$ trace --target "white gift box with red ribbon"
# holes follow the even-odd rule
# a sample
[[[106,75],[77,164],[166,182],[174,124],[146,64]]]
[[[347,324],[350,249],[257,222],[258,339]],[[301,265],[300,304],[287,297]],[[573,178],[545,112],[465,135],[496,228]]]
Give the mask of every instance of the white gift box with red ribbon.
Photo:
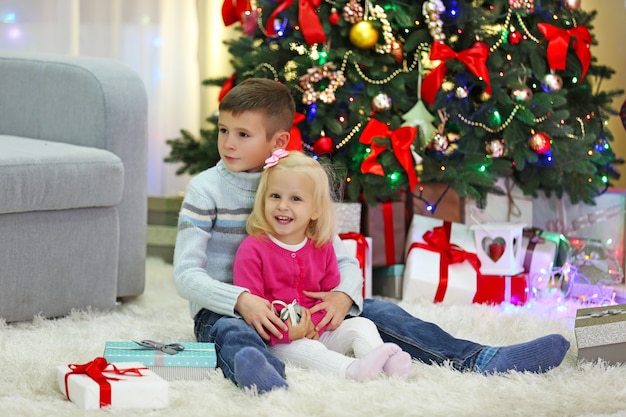
[[[372,239],[356,232],[350,232],[348,233],[340,233],[339,235],[349,253],[354,255],[357,259],[362,273],[363,281],[363,298],[372,298]]]
[[[449,222],[426,216],[414,215],[410,226],[406,244],[406,259],[402,293],[404,301],[415,301],[419,299],[427,299],[435,302],[466,303],[472,303],[478,288],[478,280],[480,276],[480,262],[477,257],[473,233],[467,225]]]
[[[127,362],[109,363],[101,357],[84,365],[73,364],[57,367],[57,380],[60,391],[66,395],[68,399],[83,409],[89,410],[102,408],[121,409],[133,409],[144,408],[153,409],[169,407],[169,383],[158,375],[148,369],[141,362]]]

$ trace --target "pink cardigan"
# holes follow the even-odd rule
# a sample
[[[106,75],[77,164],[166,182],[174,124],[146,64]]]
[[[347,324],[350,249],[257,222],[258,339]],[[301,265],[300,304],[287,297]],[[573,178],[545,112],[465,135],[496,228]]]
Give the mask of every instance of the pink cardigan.
[[[280,300],[288,304],[295,300],[300,305],[308,309],[322,301],[304,296],[303,291],[331,291],[340,283],[340,275],[333,245],[329,243],[317,248],[311,240],[307,240],[306,245],[296,252],[285,250],[268,239],[249,236],[242,241],[234,258],[233,271],[233,284],[247,289],[253,294],[264,298],[269,301]],[[270,344],[291,342],[287,331],[280,340],[271,335]],[[312,320],[317,326],[326,312],[321,311],[312,315]],[[324,329],[319,329],[321,334]]]

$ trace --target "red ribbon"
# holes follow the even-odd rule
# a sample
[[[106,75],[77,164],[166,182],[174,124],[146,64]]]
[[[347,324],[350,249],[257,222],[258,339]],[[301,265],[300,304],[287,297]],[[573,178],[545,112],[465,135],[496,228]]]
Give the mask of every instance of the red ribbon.
[[[528,238],[529,242],[525,252],[523,264],[524,270],[528,273],[530,272],[530,268],[532,261],[533,253],[537,244],[545,243],[545,239],[541,237],[541,229],[535,228],[529,228],[523,230],[523,236]]]
[[[144,367],[140,368],[134,368],[118,369],[115,365],[109,364],[105,358],[101,357],[97,357],[91,362],[84,364],[71,364],[67,366],[72,370],[65,374],[65,383],[66,397],[70,400],[68,385],[68,379],[70,375],[79,374],[85,374],[99,384],[100,388],[100,408],[111,405],[111,387],[109,381],[116,381],[120,378],[111,377],[104,375],[103,372],[109,372],[121,375],[129,373],[133,373],[139,376],[143,376],[140,371],[142,369],[148,369]],[[107,370],[110,365],[111,369]]]
[[[395,254],[394,224],[393,213],[393,205],[390,201],[381,203],[382,207],[383,218],[384,238],[385,245],[386,265],[392,265],[396,263]]]
[[[440,302],[444,300],[448,284],[448,269],[451,264],[460,263],[468,261],[477,273],[477,279],[481,278],[480,269],[481,264],[476,254],[465,251],[457,245],[449,243],[452,224],[450,222],[444,221],[443,225],[425,233],[423,237],[425,243],[419,242],[414,242],[410,245],[408,253],[414,248],[418,248],[440,253],[440,273],[439,282],[435,297],[434,302]]]
[[[244,13],[251,10],[251,5],[250,0],[224,0],[222,7],[222,16],[224,25],[227,26],[231,25],[238,21],[243,23],[243,19],[242,17]]]
[[[384,172],[382,165],[378,161],[378,155],[387,149],[384,145],[380,145],[373,142],[373,137],[389,137],[395,157],[404,169],[408,177],[410,190],[413,191],[418,181],[412,155],[410,151],[410,147],[414,140],[417,133],[417,128],[408,126],[401,127],[393,131],[388,128],[387,124],[376,119],[372,118],[365,127],[360,137],[360,142],[371,146],[371,154],[362,162],[361,169],[362,173],[368,173],[383,176]]]
[[[326,36],[316,11],[315,9],[321,5],[322,0],[299,0],[299,5],[298,18],[300,27],[303,35],[308,44],[312,45],[316,43],[322,43],[326,41]],[[282,11],[293,5],[293,0],[283,0],[279,6],[272,12],[266,25],[266,32],[268,36],[274,36],[277,34],[274,26],[274,22]]]
[[[297,124],[305,120],[305,115],[300,113],[296,112],[294,116],[293,124],[290,133],[290,139],[285,149],[288,150],[292,150],[303,151],[303,145],[301,132]]]
[[[233,87],[235,81],[236,73],[233,73],[224,83],[221,88],[220,91],[218,98],[218,101],[221,102],[226,95]]]
[[[363,273],[363,277],[362,296],[365,297],[366,293],[365,269],[366,265],[366,257],[368,245],[367,241],[365,236],[359,233],[353,232],[348,232],[346,233],[340,233],[339,236],[342,240],[355,240],[357,244],[357,250],[356,257],[359,263],[360,268]]]
[[[470,48],[464,51],[458,53],[442,42],[435,42],[431,48],[430,59],[434,61],[439,60],[444,61],[430,72],[424,79],[422,84],[421,95],[423,99],[432,105],[445,77],[447,70],[446,61],[450,59],[456,59],[462,62],[468,69],[473,74],[478,78],[482,78],[486,85],[485,91],[489,94],[492,92],[488,68],[487,69],[486,62],[489,52],[488,46],[482,42],[477,42]]]
[[[548,41],[547,52],[547,56],[549,67],[554,70],[564,70],[566,67],[567,55],[570,39],[574,38],[572,46],[582,66],[582,72],[579,84],[585,76],[591,61],[590,45],[592,41],[592,37],[586,26],[579,26],[569,29],[562,29],[546,23],[539,23],[537,26],[541,32]]]

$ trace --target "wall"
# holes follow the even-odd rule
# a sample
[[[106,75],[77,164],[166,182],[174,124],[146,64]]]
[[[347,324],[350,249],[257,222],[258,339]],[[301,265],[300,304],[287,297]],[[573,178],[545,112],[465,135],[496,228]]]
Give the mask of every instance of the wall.
[[[582,0],[582,9],[587,10],[595,10],[599,13],[594,21],[593,32],[599,45],[592,46],[591,53],[598,59],[598,63],[606,65],[614,69],[616,73],[611,80],[604,80],[601,87],[603,90],[618,89],[626,89],[626,51],[624,47],[624,40],[626,40],[626,0]],[[618,115],[610,118],[608,126],[615,138],[613,145],[616,154],[620,157],[626,159],[626,132]],[[623,177],[614,184],[618,188],[626,189],[626,165],[617,166]],[[626,98],[626,94],[623,94],[614,101],[613,105],[618,111]]]

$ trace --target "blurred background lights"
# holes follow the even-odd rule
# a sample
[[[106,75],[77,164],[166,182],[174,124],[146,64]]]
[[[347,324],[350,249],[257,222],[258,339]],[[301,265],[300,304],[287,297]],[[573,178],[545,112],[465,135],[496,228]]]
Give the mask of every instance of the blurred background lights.
[[[16,14],[13,12],[8,12],[3,15],[3,22],[6,23],[15,23],[16,21]]]

